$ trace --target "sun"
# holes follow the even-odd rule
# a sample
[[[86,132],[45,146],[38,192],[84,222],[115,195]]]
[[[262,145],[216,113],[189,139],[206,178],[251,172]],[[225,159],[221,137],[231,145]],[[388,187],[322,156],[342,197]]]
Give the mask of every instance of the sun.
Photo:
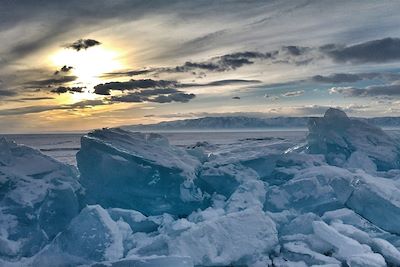
[[[121,64],[118,60],[118,52],[100,46],[98,47],[93,47],[86,50],[76,51],[72,49],[62,49],[51,56],[51,62],[58,68],[65,66],[69,66],[73,67],[71,70],[71,75],[77,76],[76,83],[82,84],[85,86],[92,86],[101,81],[100,76],[105,73],[111,72],[122,68]]]

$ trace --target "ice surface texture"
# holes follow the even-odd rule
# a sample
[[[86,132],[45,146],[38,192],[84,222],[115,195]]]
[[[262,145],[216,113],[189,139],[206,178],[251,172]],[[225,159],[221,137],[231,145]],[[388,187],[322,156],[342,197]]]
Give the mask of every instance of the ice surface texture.
[[[159,134],[151,134],[133,133],[117,129],[105,129],[94,131],[82,137],[81,148],[77,155],[77,163],[81,174],[80,181],[86,189],[86,203],[93,204],[100,204],[104,207],[117,207],[137,210],[147,215],[156,215],[166,212],[178,215],[187,215],[197,208],[202,207],[203,197],[202,192],[193,184],[200,165],[199,160],[181,149],[169,145],[168,140]]]
[[[308,148],[311,153],[325,154],[327,163],[339,166],[343,166],[347,160],[351,167],[367,168],[371,170],[371,166],[364,165],[374,165],[369,161],[373,161],[378,170],[387,170],[400,167],[400,153],[398,145],[395,141],[379,128],[371,125],[361,120],[348,118],[346,114],[341,110],[330,108],[326,112],[323,118],[311,118],[309,122]]]
[[[0,152],[0,266],[106,266],[119,267],[132,266],[143,267],[242,266],[258,267],[265,266],[351,266],[400,266],[400,179],[398,142],[378,128],[363,121],[349,118],[341,110],[329,109],[324,117],[310,119],[309,134],[304,143],[280,138],[245,140],[230,144],[195,143],[187,148],[171,146],[162,135],[135,133],[118,129],[106,129],[93,131],[82,138],[82,147],[77,156],[79,172],[79,184],[73,169],[42,155],[37,151],[2,140]]]
[[[0,138],[0,258],[15,258],[31,256],[38,252],[42,247],[68,226],[69,222],[79,213],[79,208],[77,196],[80,186],[77,180],[76,171],[70,167],[54,160],[29,147],[18,145],[10,141]]]

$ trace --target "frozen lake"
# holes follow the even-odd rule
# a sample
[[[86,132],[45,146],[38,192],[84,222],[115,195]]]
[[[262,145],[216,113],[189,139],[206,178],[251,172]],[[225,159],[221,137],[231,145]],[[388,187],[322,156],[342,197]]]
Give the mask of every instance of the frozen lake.
[[[303,142],[308,132],[306,129],[273,129],[269,130],[217,131],[214,132],[208,131],[165,132],[158,132],[163,136],[167,137],[170,143],[179,146],[189,146],[199,142],[207,142],[211,144],[218,145],[237,144],[244,141],[253,141],[267,140],[270,138],[280,138],[295,143],[299,143]],[[65,163],[76,165],[75,155],[80,150],[80,139],[83,133],[62,133],[58,134],[14,134],[0,135],[15,141],[19,144],[22,144],[39,149],[45,154]],[[400,135],[399,129],[389,129],[385,131],[397,139]]]
[[[287,139],[294,141],[304,139],[308,131],[299,129],[293,130],[280,130],[248,131],[225,131],[209,132],[205,131],[199,132],[190,131],[186,132],[162,132],[160,133],[168,138],[171,144],[182,146],[187,146],[195,144],[197,142],[206,142],[217,145],[223,145],[237,143],[247,140],[247,141],[272,138],[272,137]],[[50,156],[58,160],[69,164],[76,165],[75,155],[79,151],[80,145],[80,139],[83,133],[71,133],[63,134],[17,134],[3,135],[8,139],[15,140],[18,144],[22,144],[39,149],[45,154]]]

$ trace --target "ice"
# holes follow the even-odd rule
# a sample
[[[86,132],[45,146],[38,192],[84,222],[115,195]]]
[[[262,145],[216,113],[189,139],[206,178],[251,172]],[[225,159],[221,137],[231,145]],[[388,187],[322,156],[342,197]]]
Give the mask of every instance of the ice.
[[[79,206],[77,196],[80,186],[76,177],[76,171],[71,167],[58,162],[34,149],[0,138],[0,257],[11,259],[32,256],[55,237],[58,233],[65,229],[69,223],[79,212]]]
[[[241,264],[245,265],[254,260],[261,254],[270,252],[277,243],[277,232],[273,221],[259,209],[247,209],[247,210],[228,214],[198,223],[194,225],[188,225],[188,229],[179,234],[176,238],[172,238],[168,243],[169,250],[171,254],[189,256],[192,258],[195,265],[202,265],[209,266],[237,264]]]
[[[369,164],[367,157],[374,162],[378,170],[387,170],[400,167],[398,143],[392,138],[379,128],[361,120],[348,118],[344,112],[338,109],[330,108],[326,112],[323,118],[312,118],[309,122],[308,149],[310,153],[324,154],[328,163],[339,166],[345,165],[347,160],[350,159],[350,164],[354,163],[354,157],[365,158],[361,161],[365,164]],[[351,155],[355,152],[358,152],[357,156]]]
[[[2,140],[0,152],[0,266],[12,267],[19,266],[85,266],[140,267],[167,266],[185,267],[200,266],[246,266],[250,267],[273,266],[323,266],[327,267],[350,266],[400,266],[400,174],[397,142],[377,127],[368,125],[366,121],[349,118],[341,110],[329,109],[323,118],[312,118],[310,124],[310,132],[304,144],[299,137],[292,140],[280,138],[250,138],[215,144],[194,140],[192,145],[173,146],[162,136],[157,134],[135,133],[118,129],[105,129],[93,131],[82,138],[82,147],[77,156],[79,181],[73,169],[42,155],[37,151]]]
[[[400,183],[397,181],[389,179],[372,176],[361,172],[358,172],[362,175],[359,175],[355,188],[351,196],[346,203],[347,206],[359,214],[379,227],[390,232],[398,234],[400,233]]]
[[[121,259],[124,253],[123,242],[123,238],[116,222],[112,220],[107,211],[97,205],[88,206],[82,210],[78,216],[73,219],[67,229],[63,232],[47,247],[35,258],[34,265],[39,266],[61,266],[67,262],[72,262],[76,265],[81,264],[86,264],[92,262],[109,261]]]
[[[117,208],[108,209],[108,212],[114,221],[122,220],[128,224],[133,232],[143,232],[148,233],[156,231],[163,221],[167,215],[156,216],[152,216],[146,217],[141,213],[137,211],[133,210],[128,210]],[[168,219],[171,217],[167,217]]]
[[[334,250],[334,254],[338,259],[343,260],[350,266],[386,266],[384,258],[379,254],[373,253],[370,247],[361,244],[355,240],[341,234],[336,230],[325,223],[320,221],[314,221],[313,224],[315,235],[331,245]]]
[[[99,204],[106,208],[118,208],[133,209],[148,215],[157,215],[166,212],[179,215],[187,215],[192,211],[202,206],[204,197],[201,191],[193,184],[200,164],[198,159],[188,154],[185,150],[169,145],[168,140],[159,134],[150,134],[134,133],[117,129],[104,129],[94,131],[82,137],[80,150],[77,155],[77,163],[81,175],[80,180],[82,184],[86,189],[85,201],[89,204]]]
[[[126,259],[114,262],[110,262],[98,263],[91,265],[91,267],[192,267],[194,266],[190,257],[168,256],[154,256],[152,257],[143,257],[139,259]]]

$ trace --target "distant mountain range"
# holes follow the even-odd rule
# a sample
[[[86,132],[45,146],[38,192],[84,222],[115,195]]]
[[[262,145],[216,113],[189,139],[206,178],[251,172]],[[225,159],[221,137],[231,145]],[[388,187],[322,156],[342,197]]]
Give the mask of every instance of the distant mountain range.
[[[122,126],[122,128],[135,131],[171,131],[194,130],[213,130],[258,129],[289,128],[306,128],[309,117],[282,117],[266,118],[239,116],[228,116],[224,117],[207,117],[192,119],[188,119],[164,122],[153,124],[144,125],[142,124],[136,125]],[[396,128],[400,127],[400,117],[376,117],[374,118],[359,118],[375,125],[386,128]]]

